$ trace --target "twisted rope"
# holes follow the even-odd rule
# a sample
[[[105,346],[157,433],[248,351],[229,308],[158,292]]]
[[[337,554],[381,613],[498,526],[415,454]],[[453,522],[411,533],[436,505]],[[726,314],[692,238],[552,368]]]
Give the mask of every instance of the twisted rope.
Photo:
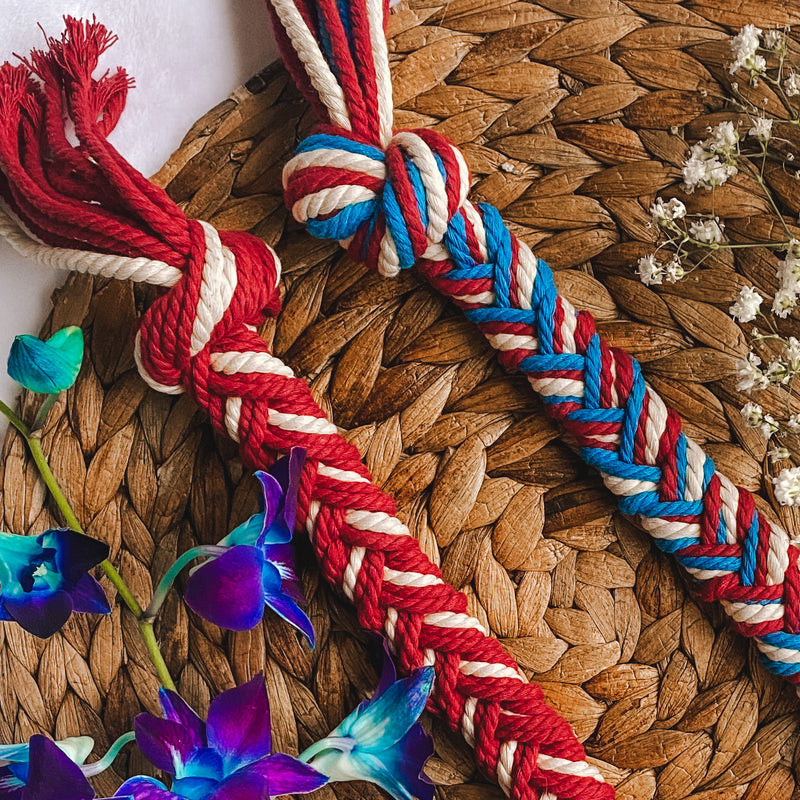
[[[300,489],[298,520],[305,524],[326,579],[350,598],[365,629],[386,634],[403,669],[433,664],[437,678],[431,706],[474,744],[479,764],[510,796],[527,800],[606,800],[614,794],[597,769],[585,761],[583,749],[567,723],[545,703],[540,687],[529,683],[514,661],[467,611],[467,598],[448,585],[395,515],[394,502],[372,483],[355,447],[346,442],[314,401],[307,385],[270,352],[253,328],[279,309],[279,259],[263,242],[245,233],[217,232],[209,224],[188,220],[164,193],[130,168],[104,139],[116,121],[128,83],[124,75],[111,86],[90,77],[100,53],[112,40],[103,26],[68,19],[65,37],[49,41],[49,53],[35,53],[26,65],[0,67],[0,187],[10,212],[0,219],[0,229],[19,249],[45,262],[107,276],[146,280],[168,288],[146,312],[136,339],[135,356],[140,373],[152,388],[172,394],[185,391],[207,412],[214,426],[238,442],[246,466],[265,469],[271,461],[269,454],[302,445],[308,453]],[[364,104],[364,115],[386,114],[392,94],[375,90],[377,100]],[[65,140],[61,98],[81,143],[75,147]],[[33,81],[32,69],[44,84]]]
[[[390,277],[412,265],[443,294],[454,301],[488,338],[504,366],[524,373],[550,413],[578,443],[581,457],[600,472],[623,512],[636,517],[662,550],[672,554],[694,579],[698,596],[721,603],[735,630],[755,640],[768,669],[800,684],[800,663],[798,551],[784,531],[757,512],[753,496],[715,470],[712,460],[682,431],[680,419],[644,380],[638,363],[625,352],[601,340],[589,312],[577,311],[556,290],[549,267],[505,227],[496,208],[466,200],[469,182],[462,155],[445,138],[430,130],[401,131],[386,140],[387,121],[359,113],[370,102],[369,86],[387,87],[390,77],[385,47],[365,48],[383,30],[386,9],[365,0],[343,4],[330,0],[269,0],[285,59],[299,86],[321,113],[323,131],[306,139],[284,170],[287,204],[313,235],[340,240],[354,258]],[[350,117],[341,125],[326,87],[336,83],[336,109],[342,95]]]

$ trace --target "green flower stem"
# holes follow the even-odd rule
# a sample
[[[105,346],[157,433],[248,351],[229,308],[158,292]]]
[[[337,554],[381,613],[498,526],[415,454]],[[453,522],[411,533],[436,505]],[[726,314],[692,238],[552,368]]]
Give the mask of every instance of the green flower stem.
[[[161,653],[155,634],[153,626],[153,621],[139,618],[139,628],[142,636],[163,688],[177,692],[176,687]]]
[[[135,741],[135,734],[132,730],[123,734],[112,744],[107,752],[103,757],[96,761],[80,767],[85,777],[92,777],[101,773],[110,767],[123,747],[129,743]]]
[[[32,427],[32,431],[37,431],[43,427],[51,410],[55,404],[58,398],[58,394],[49,394],[46,397],[35,417]]]
[[[10,407],[0,400],[0,413],[4,414],[24,438],[39,472],[58,507],[68,527],[80,533],[84,533],[83,529],[54,475],[43,452],[40,431],[32,432]],[[143,609],[116,568],[106,559],[99,565],[117,591],[121,599],[137,620],[149,655],[164,688],[175,690],[175,686],[157,642],[153,629],[153,619],[143,619]]]
[[[175,580],[183,568],[196,558],[207,556],[220,556],[226,552],[228,548],[211,545],[201,545],[188,550],[179,557],[165,574],[159,583],[152,597],[149,605],[143,612],[143,620],[147,621],[155,619],[159,612]]]

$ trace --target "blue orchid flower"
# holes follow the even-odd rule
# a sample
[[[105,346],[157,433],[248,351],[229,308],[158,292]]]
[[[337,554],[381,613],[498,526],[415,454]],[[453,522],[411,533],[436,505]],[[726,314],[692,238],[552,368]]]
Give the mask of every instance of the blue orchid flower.
[[[19,800],[28,781],[31,758],[31,748],[36,737],[33,737],[30,743],[5,745],[0,745],[0,800]],[[80,767],[94,748],[94,740],[86,735],[79,737],[71,737],[51,743],[59,750],[66,755],[69,760]],[[39,765],[40,759],[34,758],[34,763]],[[46,746],[45,751],[50,750]]]
[[[137,716],[135,722],[136,741],[143,753],[156,767],[173,776],[171,790],[154,778],[138,776],[125,782],[118,791],[118,796],[130,796],[136,800],[265,800],[271,796],[314,791],[326,783],[327,778],[309,765],[284,754],[271,754],[271,732],[269,708],[263,676],[259,675],[251,681],[217,696],[210,705],[207,722],[203,722],[177,693],[162,689],[160,695],[163,719],[145,712]]]
[[[278,460],[268,472],[255,472],[262,489],[261,510],[231,532],[217,545],[227,549],[223,554],[211,559],[192,571],[186,583],[185,601],[190,608],[205,619],[223,628],[234,630],[249,630],[261,621],[267,606],[300,631],[313,647],[315,638],[311,622],[299,606],[305,602],[295,570],[294,548],[291,544],[295,521],[298,485],[305,458],[305,450],[294,447],[287,456]]]
[[[10,377],[26,388],[36,393],[57,394],[71,387],[77,378],[83,358],[84,342],[82,330],[74,325],[59,330],[45,341],[28,334],[17,336],[12,344],[7,365],[7,371]]]
[[[394,666],[384,642],[384,661],[382,674],[375,695],[362,703],[324,739],[314,744],[301,754],[300,758],[334,781],[366,780],[375,783],[398,800],[431,800],[434,794],[434,785],[423,772],[424,765],[433,753],[433,741],[417,721],[423,710],[433,686],[434,672],[432,667],[417,669],[408,678],[397,680]]]
[[[67,529],[51,529],[37,536],[25,536],[0,532],[0,620],[13,620],[35,635],[44,639],[59,630],[73,612],[110,614],[110,606],[102,588],[88,571],[106,559],[109,552],[108,545],[83,534]]]
[[[73,758],[85,759],[89,752],[84,753],[87,736],[55,742],[41,735],[33,735],[28,745],[13,745],[4,747],[0,759],[7,762],[0,770],[0,799],[5,800],[94,800],[95,793],[79,765]]]

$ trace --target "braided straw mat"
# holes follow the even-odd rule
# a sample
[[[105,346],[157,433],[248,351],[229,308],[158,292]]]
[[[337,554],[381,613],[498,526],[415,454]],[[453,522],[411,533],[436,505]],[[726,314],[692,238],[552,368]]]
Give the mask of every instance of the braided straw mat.
[[[262,331],[279,355],[312,384],[316,398],[361,451],[376,481],[397,498],[402,517],[452,584],[468,593],[473,612],[495,633],[570,723],[623,799],[782,800],[800,796],[800,705],[792,689],[760,668],[755,650],[725,627],[717,610],[695,602],[681,575],[635,526],[616,512],[611,496],[560,440],[522,379],[505,374],[471,325],[408,272],[392,281],[367,273],[330,244],[312,239],[287,220],[280,187],[281,167],[315,120],[279,66],[270,67],[202,118],[156,178],[190,213],[222,228],[249,229],[277,247],[284,264],[285,310]],[[628,0],[540,0],[405,0],[388,22],[399,126],[434,126],[461,145],[475,177],[473,197],[492,201],[556,271],[556,284],[576,306],[592,310],[603,336],[635,354],[656,389],[684,416],[688,433],[705,444],[724,473],[752,491],[764,490],[765,443],[741,424],[732,372],[747,344],[725,310],[745,282],[776,288],[772,265],[719,253],[704,270],[675,285],[647,289],[632,275],[636,258],[654,247],[647,210],[655,194],[678,183],[684,146],[669,128],[684,125],[690,141],[721,118],[729,32],[749,21],[764,26],[800,23],[800,6],[787,0]],[[72,276],[56,297],[45,331],[82,323],[89,353],[77,384],[49,416],[44,447],[88,531],[111,543],[114,561],[142,599],[179,552],[196,543],[214,543],[257,508],[256,486],[243,471],[232,444],[217,437],[189,401],[150,392],[135,372],[131,344],[136,317],[152,297],[128,284]],[[211,696],[264,670],[269,689],[276,746],[293,752],[324,734],[376,684],[364,639],[349,608],[323,586],[306,547],[303,576],[319,643],[313,654],[273,615],[251,633],[227,634],[189,614],[173,592],[159,625],[167,660],[184,695],[204,712]],[[74,616],[63,633],[43,642],[8,624],[0,627],[0,742],[21,741],[36,731],[94,735],[100,749],[129,726],[133,713],[155,707],[157,686],[131,617],[117,610],[107,619]],[[5,441],[2,489],[5,530],[39,532],[57,521],[20,439],[11,431]],[[428,768],[445,800],[500,798],[500,791],[477,776],[469,750],[458,738],[431,721],[438,752]],[[715,193],[714,208],[732,230],[761,236],[767,208],[746,186],[734,180]],[[381,797],[373,786],[340,784],[323,790],[325,799]],[[792,531],[800,531],[800,517],[762,493],[761,507]],[[783,180],[779,194],[793,212],[800,211],[799,189]],[[147,769],[134,752],[117,769]],[[693,211],[709,207],[709,194],[689,197]],[[115,789],[115,775],[98,779],[100,794]],[[775,396],[765,395],[766,410],[785,411]],[[771,104],[777,101],[763,85],[753,90]],[[800,325],[789,319],[786,331],[800,336]]]

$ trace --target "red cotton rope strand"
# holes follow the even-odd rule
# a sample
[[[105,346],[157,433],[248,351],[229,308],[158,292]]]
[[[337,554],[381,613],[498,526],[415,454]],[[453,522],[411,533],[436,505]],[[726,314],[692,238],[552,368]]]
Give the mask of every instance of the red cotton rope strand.
[[[356,449],[344,440],[313,399],[308,386],[270,352],[252,328],[279,310],[279,259],[261,240],[241,232],[217,232],[209,224],[187,219],[167,195],[126,164],[106,140],[121,111],[129,79],[91,78],[100,53],[114,41],[103,25],[66,18],[66,33],[20,66],[0,66],[0,189],[8,210],[0,214],[0,232],[23,253],[54,266],[155,284],[167,288],[143,316],[134,351],[141,375],[154,389],[173,394],[186,392],[206,411],[214,426],[239,442],[243,461],[251,469],[267,467],[276,455],[302,445],[308,455],[300,491],[298,521],[307,528],[324,577],[354,603],[362,627],[387,636],[403,670],[432,663],[437,675],[430,707],[473,744],[479,767],[513,798],[524,800],[610,800],[614,790],[588,761],[571,728],[544,700],[541,688],[528,682],[516,663],[467,611],[467,597],[451,588],[395,515],[394,501],[372,483]],[[350,112],[366,127],[378,101],[350,102]],[[73,121],[79,144],[71,145],[64,135],[62,113]]]

